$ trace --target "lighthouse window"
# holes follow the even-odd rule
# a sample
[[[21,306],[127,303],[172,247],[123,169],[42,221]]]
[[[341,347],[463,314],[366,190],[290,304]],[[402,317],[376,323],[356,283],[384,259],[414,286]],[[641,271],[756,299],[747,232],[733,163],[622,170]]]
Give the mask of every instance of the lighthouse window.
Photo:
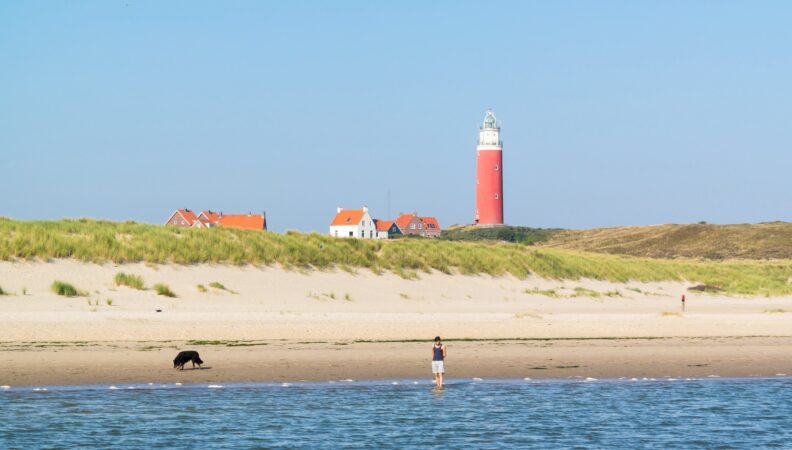
[[[495,171],[499,171],[499,166],[497,165],[495,165],[494,169]]]
[[[495,195],[495,199],[499,199],[499,194],[496,193]]]

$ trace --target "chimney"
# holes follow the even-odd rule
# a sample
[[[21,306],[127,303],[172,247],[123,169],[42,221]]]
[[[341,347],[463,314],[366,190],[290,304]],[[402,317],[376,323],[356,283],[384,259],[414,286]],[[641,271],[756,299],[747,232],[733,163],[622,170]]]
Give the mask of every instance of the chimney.
[[[367,206],[363,206],[362,211],[363,209],[364,214],[366,212],[368,212],[368,208]]]
[[[338,207],[337,208],[337,213],[340,213],[343,209],[344,208]]]

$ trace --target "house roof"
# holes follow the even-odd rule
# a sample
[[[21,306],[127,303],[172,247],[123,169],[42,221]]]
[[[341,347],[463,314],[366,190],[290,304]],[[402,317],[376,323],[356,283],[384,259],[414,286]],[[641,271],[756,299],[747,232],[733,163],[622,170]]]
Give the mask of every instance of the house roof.
[[[229,214],[221,216],[217,225],[224,227],[229,227],[247,229],[252,229],[261,230],[266,229],[266,222],[263,214]]]
[[[415,216],[415,214],[401,214],[395,221],[398,227],[403,230],[406,229],[407,225],[412,221]]]
[[[194,212],[188,209],[180,209],[175,212],[179,214],[191,225],[197,220],[197,217]]]
[[[394,221],[388,221],[375,219],[374,221],[376,226],[376,230],[379,231],[388,231],[392,225],[393,225]]]
[[[440,230],[440,226],[439,223],[435,217],[420,217],[420,219],[427,227],[428,228],[433,229]]]
[[[218,224],[222,216],[218,213],[217,213],[210,210],[206,210],[208,211],[203,211],[199,217],[199,218],[202,222],[207,221],[210,223],[214,224]],[[201,217],[205,218],[203,219],[205,220],[201,220]]]
[[[343,209],[337,213],[330,225],[331,226],[355,225],[359,224],[364,216],[364,209],[351,209],[349,210]]]

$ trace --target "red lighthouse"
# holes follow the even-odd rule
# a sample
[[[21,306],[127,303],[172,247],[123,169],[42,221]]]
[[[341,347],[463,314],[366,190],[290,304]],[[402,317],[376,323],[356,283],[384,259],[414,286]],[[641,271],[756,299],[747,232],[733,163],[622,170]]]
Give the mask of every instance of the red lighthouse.
[[[476,192],[476,204],[475,225],[503,225],[503,189],[502,142],[500,138],[500,129],[491,108],[487,113],[479,133],[479,141],[477,147]]]

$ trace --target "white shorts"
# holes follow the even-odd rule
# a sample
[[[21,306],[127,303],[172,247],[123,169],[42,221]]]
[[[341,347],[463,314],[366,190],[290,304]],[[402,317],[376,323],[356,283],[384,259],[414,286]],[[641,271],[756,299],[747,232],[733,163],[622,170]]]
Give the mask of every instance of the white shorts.
[[[444,367],[444,361],[432,361],[432,370],[433,374],[443,373],[445,372]]]

